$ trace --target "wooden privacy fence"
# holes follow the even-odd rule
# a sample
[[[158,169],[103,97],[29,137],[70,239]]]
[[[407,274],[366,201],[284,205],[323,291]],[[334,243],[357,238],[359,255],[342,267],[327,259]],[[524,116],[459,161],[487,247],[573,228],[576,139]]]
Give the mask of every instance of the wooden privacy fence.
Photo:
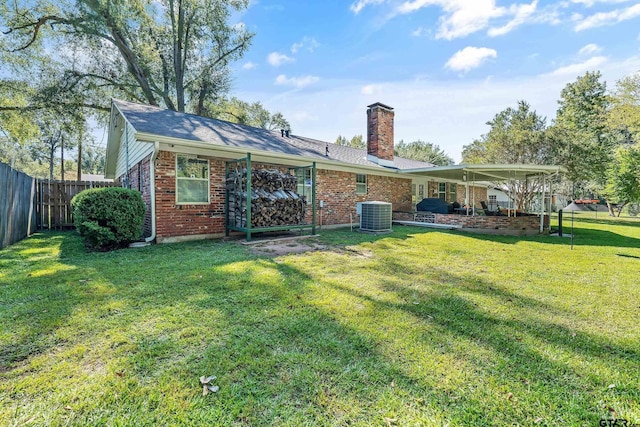
[[[53,230],[73,228],[73,219],[71,201],[74,196],[85,189],[103,187],[118,186],[114,182],[88,181],[57,181],[39,180],[16,170],[5,164],[0,162],[0,249],[19,241],[35,231],[44,229]]]
[[[36,184],[35,179],[21,172],[15,170],[4,163],[0,163],[0,249],[19,241],[36,230],[37,225],[33,202],[35,198]]]
[[[46,229],[56,229],[60,230],[74,227],[71,203],[72,198],[85,189],[118,186],[112,182],[68,181],[58,181],[38,180],[36,184],[36,197],[34,201],[36,216],[37,226],[39,230]]]

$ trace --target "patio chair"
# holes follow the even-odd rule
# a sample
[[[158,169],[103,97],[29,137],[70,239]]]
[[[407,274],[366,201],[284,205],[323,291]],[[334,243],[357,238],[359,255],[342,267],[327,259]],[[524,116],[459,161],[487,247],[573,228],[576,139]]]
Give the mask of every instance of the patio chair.
[[[488,216],[492,216],[496,215],[496,213],[492,211],[490,211],[486,202],[485,201],[481,201],[480,203],[484,212],[485,215]]]

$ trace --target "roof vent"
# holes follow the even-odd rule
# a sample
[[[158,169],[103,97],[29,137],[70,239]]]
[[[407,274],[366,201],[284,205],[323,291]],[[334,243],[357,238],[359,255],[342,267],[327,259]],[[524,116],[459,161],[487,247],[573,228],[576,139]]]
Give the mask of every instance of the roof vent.
[[[325,149],[325,156],[328,157],[329,157],[329,147],[327,142]]]
[[[281,129],[281,137],[284,137],[285,130],[283,129]]]
[[[285,130],[285,134],[288,139],[290,136],[290,130],[286,129],[288,130]]]

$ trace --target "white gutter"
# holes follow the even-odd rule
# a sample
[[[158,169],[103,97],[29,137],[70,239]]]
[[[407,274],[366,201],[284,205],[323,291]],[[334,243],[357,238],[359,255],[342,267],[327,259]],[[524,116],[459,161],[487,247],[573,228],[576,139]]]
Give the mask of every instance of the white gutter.
[[[149,237],[145,238],[145,242],[152,242],[156,237],[156,208],[155,185],[155,161],[159,152],[159,142],[155,140],[154,145],[154,150],[150,162],[150,186],[151,208],[151,234]]]

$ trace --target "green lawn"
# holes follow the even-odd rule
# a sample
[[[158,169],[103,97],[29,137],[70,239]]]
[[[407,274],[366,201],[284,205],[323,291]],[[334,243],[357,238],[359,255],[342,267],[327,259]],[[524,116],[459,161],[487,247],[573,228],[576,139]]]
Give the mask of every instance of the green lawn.
[[[596,219],[576,216],[576,244],[571,251],[568,239],[548,237],[493,237],[397,226],[393,234],[375,236],[344,230],[323,232],[318,241],[331,249],[273,258],[258,257],[237,242],[208,241],[127,249],[109,253],[86,253],[76,233],[42,233],[0,251],[0,425],[150,425],[249,425],[472,426],[481,425],[598,426],[600,419],[615,416],[640,425],[640,220]],[[198,377],[216,374],[220,392],[203,396]]]

